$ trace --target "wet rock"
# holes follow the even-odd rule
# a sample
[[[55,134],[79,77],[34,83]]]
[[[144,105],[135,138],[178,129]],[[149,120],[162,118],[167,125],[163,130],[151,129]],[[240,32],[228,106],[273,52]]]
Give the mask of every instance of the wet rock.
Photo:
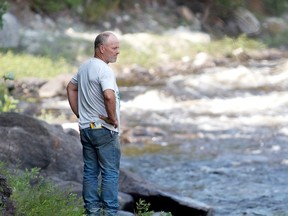
[[[171,192],[165,191],[160,189],[138,177],[138,176],[130,172],[125,170],[121,170],[119,181],[120,191],[127,193],[133,196],[133,197],[137,202],[140,198],[144,200],[151,205],[151,210],[156,211],[162,211],[171,212],[173,216],[193,215],[197,215],[202,216],[200,215],[210,216],[214,215],[214,210],[210,207],[205,204],[192,199],[187,197],[181,197]]]
[[[121,216],[134,216],[134,214],[130,212],[124,211],[118,211],[118,214],[116,215]]]
[[[157,127],[144,127],[138,126],[134,128],[130,130],[131,129],[125,129],[122,134],[121,137],[122,143],[124,144],[128,143],[141,144],[150,144],[157,140],[159,141],[161,138],[162,137],[166,135],[166,132],[163,130]]]

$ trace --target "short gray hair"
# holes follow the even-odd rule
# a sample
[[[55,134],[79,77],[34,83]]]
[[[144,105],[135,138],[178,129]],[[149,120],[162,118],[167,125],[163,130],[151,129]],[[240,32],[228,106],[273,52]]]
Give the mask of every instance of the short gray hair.
[[[104,44],[112,33],[107,31],[100,33],[95,39],[94,44],[94,48],[96,51],[97,47],[98,49],[100,45]]]

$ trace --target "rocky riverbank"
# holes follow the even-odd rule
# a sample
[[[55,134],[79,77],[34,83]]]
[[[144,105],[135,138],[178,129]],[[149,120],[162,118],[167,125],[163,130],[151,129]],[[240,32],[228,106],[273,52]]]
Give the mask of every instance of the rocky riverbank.
[[[121,163],[122,168],[133,174],[137,174],[146,183],[137,184],[143,192],[147,192],[146,180],[155,186],[149,189],[150,200],[155,207],[155,191],[170,204],[172,201],[187,205],[187,199],[194,208],[199,200],[206,213],[215,211],[217,215],[225,216],[256,215],[271,216],[288,214],[285,182],[287,178],[287,138],[288,134],[287,109],[287,54],[283,46],[279,49],[268,49],[250,53],[238,46],[227,56],[215,58],[208,53],[199,53],[195,56],[183,56],[182,60],[170,62],[163,52],[163,64],[158,67],[144,68],[137,65],[115,68],[121,87],[122,138],[123,156]],[[80,194],[81,164],[76,119],[72,114],[65,97],[65,86],[72,74],[56,77],[52,80],[27,79],[11,81],[11,91],[16,97],[23,96],[37,98],[33,102],[21,101],[18,108],[30,117],[12,116],[11,118],[19,117],[22,121],[9,126],[3,125],[11,120],[0,121],[3,151],[1,155],[2,159],[15,161],[13,157],[6,158],[15,154],[24,161],[26,167],[39,166],[45,169],[44,173],[63,186],[72,184],[75,192]],[[56,21],[32,13],[27,17],[25,25],[14,15],[20,24],[16,46],[21,46],[30,53],[41,53],[41,44],[45,44],[56,49],[58,44],[56,39],[63,36],[93,42],[95,32],[78,23],[74,25],[69,17],[61,17]],[[158,21],[148,18],[149,22],[137,25],[126,25],[130,30],[119,30],[114,26],[122,41],[130,42],[135,49],[145,51],[145,42],[154,41],[150,33],[134,33],[146,29],[155,32],[163,27]],[[253,17],[254,23],[245,22],[240,31],[257,30],[259,26],[263,33],[269,32],[272,36],[285,31],[287,27],[285,18],[268,18],[261,22],[249,13],[238,14],[238,24],[233,21],[233,26],[240,26],[242,20]],[[197,16],[189,26],[162,30],[163,34],[172,34],[174,40],[169,41],[169,46],[174,43],[184,45],[188,41],[209,43],[212,35],[197,30]],[[31,116],[39,116],[43,110],[52,113],[50,119],[53,126],[31,119]],[[79,42],[68,46],[69,50],[82,50],[86,47]],[[124,184],[123,192],[133,194],[128,186]],[[39,146],[39,150],[30,152],[31,144]],[[20,149],[23,140],[28,141],[24,149]],[[16,143],[20,144],[18,148],[8,148]],[[37,126],[27,127],[30,120]],[[125,24],[124,14],[118,19]],[[31,135],[36,131],[38,135],[31,140]],[[133,196],[147,198],[147,194]],[[76,160],[77,166],[69,169]],[[63,23],[62,27],[58,28],[56,23]],[[183,8],[190,14],[192,10]],[[12,142],[7,146],[7,140]],[[169,203],[166,195],[170,197]],[[19,154],[25,150],[25,154]]]

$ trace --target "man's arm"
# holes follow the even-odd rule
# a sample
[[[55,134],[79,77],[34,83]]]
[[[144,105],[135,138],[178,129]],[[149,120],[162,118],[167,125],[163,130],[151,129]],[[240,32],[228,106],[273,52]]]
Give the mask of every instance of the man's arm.
[[[79,118],[78,107],[78,86],[70,82],[69,82],[66,89],[67,89],[67,94],[69,103],[71,108],[73,112],[77,117],[78,118]]]
[[[112,89],[108,89],[104,91],[104,101],[106,110],[108,117],[107,117],[100,115],[99,117],[107,123],[113,125],[115,129],[116,128],[118,127],[118,122],[116,114],[116,99],[114,91]]]

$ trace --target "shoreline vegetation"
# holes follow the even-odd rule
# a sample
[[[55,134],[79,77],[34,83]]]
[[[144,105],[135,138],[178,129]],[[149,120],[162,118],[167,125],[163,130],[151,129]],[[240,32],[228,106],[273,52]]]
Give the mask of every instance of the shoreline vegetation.
[[[146,45],[141,45],[146,48],[144,52],[136,49],[130,44],[124,42],[121,48],[121,55],[116,65],[119,68],[125,68],[135,64],[148,70],[166,63],[176,62],[186,57],[192,61],[197,53],[203,52],[208,54],[215,58],[219,58],[233,56],[233,51],[240,48],[248,52],[263,50],[268,47],[265,44],[253,39],[251,39],[243,35],[235,39],[226,37],[224,39],[212,41],[208,43],[194,43],[183,40],[177,40],[177,43],[181,43],[184,45],[180,46],[173,44],[168,44],[172,36],[149,35],[151,37]],[[17,79],[28,77],[33,77],[49,79],[63,73],[75,73],[77,65],[76,59],[69,61],[69,57],[65,56],[65,53],[59,54],[58,52],[59,58],[54,60],[48,55],[34,55],[27,53],[8,50],[0,50],[0,73],[1,77],[7,74],[14,74],[16,80]],[[76,57],[82,59],[83,57],[75,55]],[[90,54],[86,54],[87,58]],[[165,59],[163,59],[163,55],[165,55]],[[69,62],[75,62],[74,64]]]

